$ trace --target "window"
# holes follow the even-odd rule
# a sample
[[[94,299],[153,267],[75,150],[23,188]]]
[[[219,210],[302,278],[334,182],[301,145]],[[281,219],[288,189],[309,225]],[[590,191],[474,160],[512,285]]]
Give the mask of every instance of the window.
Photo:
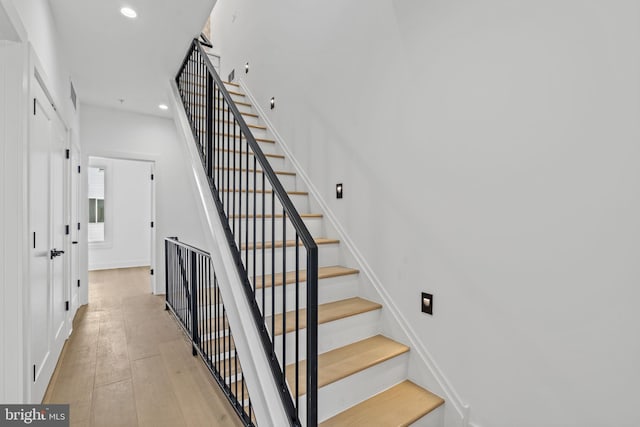
[[[89,198],[89,223],[104,223],[104,199]]]
[[[89,243],[105,242],[105,167],[88,167],[88,194],[89,198],[88,237]]]

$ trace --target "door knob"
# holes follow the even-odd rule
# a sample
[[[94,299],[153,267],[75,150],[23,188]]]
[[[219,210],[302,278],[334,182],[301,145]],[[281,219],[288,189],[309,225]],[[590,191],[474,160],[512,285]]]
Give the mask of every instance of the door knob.
[[[55,248],[51,250],[50,254],[50,258],[52,259],[65,253],[61,250],[56,250]]]

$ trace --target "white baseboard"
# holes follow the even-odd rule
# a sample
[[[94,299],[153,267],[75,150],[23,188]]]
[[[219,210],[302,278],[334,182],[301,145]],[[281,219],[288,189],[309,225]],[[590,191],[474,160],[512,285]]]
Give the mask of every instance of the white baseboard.
[[[245,83],[244,79],[240,78],[239,83],[253,107],[264,122],[283,151],[286,157],[290,161],[298,175],[306,185],[310,195],[317,201],[326,217],[332,224],[339,236],[340,240],[352,254],[360,270],[366,277],[379,295],[384,305],[389,311],[408,340],[412,350],[416,352],[444,394],[445,401],[454,408],[462,427],[470,427],[470,406],[465,404],[437,364],[407,320],[402,314],[382,283],[348,234],[331,209],[293,154],[289,146],[278,132]]]
[[[144,260],[136,260],[118,261],[99,263],[91,263],[89,266],[89,271],[100,270],[117,269],[122,268],[145,267],[150,267],[150,262],[148,258]]]

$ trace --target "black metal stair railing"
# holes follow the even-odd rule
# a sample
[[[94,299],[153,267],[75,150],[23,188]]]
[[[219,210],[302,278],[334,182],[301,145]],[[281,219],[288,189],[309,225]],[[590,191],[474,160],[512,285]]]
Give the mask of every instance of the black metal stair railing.
[[[225,307],[219,291],[217,276],[208,253],[192,246],[179,242],[176,237],[165,239],[165,277],[166,309],[172,312],[191,340],[193,356],[200,355],[215,379],[225,394],[246,427],[256,426],[252,403],[245,385],[244,375],[236,351],[232,332],[228,326],[228,321]]]
[[[218,212],[225,229],[226,237],[261,337],[262,345],[269,359],[272,373],[278,384],[281,398],[293,426],[301,426],[303,419],[307,427],[317,427],[318,295],[318,248],[301,217],[270,164],[223,81],[216,72],[200,42],[195,39],[176,77],[176,81]]]

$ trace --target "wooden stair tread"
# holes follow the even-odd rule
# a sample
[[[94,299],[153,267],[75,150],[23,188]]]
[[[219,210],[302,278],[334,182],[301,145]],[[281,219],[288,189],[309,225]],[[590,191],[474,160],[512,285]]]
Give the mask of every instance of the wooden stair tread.
[[[322,324],[341,319],[376,310],[383,308],[380,304],[357,297],[354,297],[329,303],[322,304],[318,306],[318,324]],[[281,335],[283,332],[283,318],[285,318],[286,324],[286,333],[295,331],[296,323],[295,311],[286,312],[286,318],[281,314],[275,315],[275,335]],[[299,309],[299,329],[305,329],[307,324],[307,309]],[[271,323],[268,320],[267,324]]]
[[[340,380],[346,377],[393,358],[409,351],[408,347],[381,335],[377,335],[319,355],[318,360],[318,388]],[[300,362],[298,380],[299,389],[297,394],[302,395],[306,394],[306,360]],[[291,390],[295,394],[295,364],[286,366],[286,376]]]
[[[235,154],[247,155],[246,151],[226,149],[221,149],[217,147],[216,146],[215,151],[231,152]],[[262,153],[267,157],[283,159],[286,157],[284,155],[276,154],[272,154]],[[254,153],[249,151],[249,155],[254,155]]]
[[[224,84],[233,86],[238,87],[240,87],[240,85],[236,83],[231,82],[223,81]]]
[[[240,219],[251,218],[262,219],[264,215],[260,214],[256,214],[255,216],[251,214],[250,215],[240,214],[241,215],[236,214],[231,216],[231,218],[242,218]],[[314,213],[299,213],[301,218],[322,218],[324,214]],[[265,214],[264,217],[266,219],[272,219],[274,216],[270,214]],[[274,218],[283,218],[283,214],[276,214]]]
[[[223,168],[218,168],[224,170],[228,170],[236,172],[247,172],[246,168],[221,167]],[[295,176],[296,174],[295,172],[287,171],[274,171],[276,174],[281,175]],[[258,174],[262,174],[263,170],[259,169],[255,171]],[[251,173],[255,172],[254,169],[249,168],[251,169],[247,170]]]
[[[235,347],[235,343],[233,337],[225,336],[216,339],[202,340],[202,346],[205,347],[210,344],[212,357],[216,357],[214,355],[216,348],[219,350],[219,353],[227,354],[230,352],[234,355]]]
[[[443,404],[445,400],[409,381],[405,381],[364,401],[321,423],[320,427],[373,426],[408,426]]]
[[[257,189],[259,190],[251,189],[242,189],[243,194],[244,193],[248,191],[250,193],[257,193],[261,194],[263,193],[267,194],[271,194],[273,190],[265,190]],[[287,194],[292,195],[300,195],[304,196],[308,195],[308,192],[298,191],[287,191]],[[239,190],[237,189],[228,189],[227,188],[220,190],[223,192],[239,192]]]
[[[327,267],[319,267],[318,272],[318,280],[332,278],[349,275],[354,275],[359,273],[358,270],[340,266],[331,266]],[[263,283],[266,283],[266,287],[271,287],[272,283],[272,275],[267,275],[256,278],[256,288],[260,290],[263,286]],[[296,283],[296,271],[286,272],[286,277],[285,279],[287,284]],[[285,277],[282,273],[277,273],[273,278],[275,286],[282,286],[283,282],[283,277]],[[298,276],[299,282],[306,282],[307,270],[300,270]]]
[[[183,103],[198,107],[206,108],[206,105],[203,103],[196,102],[183,100]],[[257,119],[260,116],[257,114],[240,111],[240,114],[243,116],[252,117]],[[228,108],[223,108],[222,111],[226,111],[225,112],[229,111]]]
[[[322,238],[315,238],[314,240],[317,245],[336,244],[340,242],[340,241],[336,239]],[[277,248],[281,248],[284,246],[283,241],[277,241],[273,242],[267,242],[264,246],[265,249],[271,249],[272,247]],[[286,247],[295,247],[295,240],[286,240]],[[263,247],[262,243],[258,243],[256,246],[256,249],[262,249]],[[248,249],[253,249],[255,244],[251,243],[248,245]],[[240,249],[244,250],[247,249],[247,246],[243,244]],[[298,246],[303,246],[302,242],[300,241]]]
[[[216,135],[226,137],[230,139],[246,139],[246,137],[243,133],[242,135],[239,133],[235,135],[223,133],[216,133],[213,135]],[[254,137],[255,140],[260,142],[271,143],[275,143],[275,140],[264,138],[262,138]],[[205,131],[201,131],[199,132],[206,136],[207,132]]]
[[[267,127],[262,125],[259,125],[247,124],[248,127],[260,130],[267,130]],[[227,123],[231,125],[235,123],[237,123],[229,120],[220,120],[222,121],[217,120],[216,121],[224,123]]]
[[[199,97],[207,97],[206,87],[200,84],[188,82],[185,82],[187,86],[191,86],[203,88],[195,91],[188,88],[179,88],[180,91]],[[243,93],[232,90],[226,90],[231,95],[244,97],[247,96]],[[214,96],[217,94],[213,94],[213,99],[218,99],[218,96]],[[234,101],[236,104],[239,103],[243,104],[243,102],[238,101]],[[220,99],[224,99],[224,96],[221,96]]]

